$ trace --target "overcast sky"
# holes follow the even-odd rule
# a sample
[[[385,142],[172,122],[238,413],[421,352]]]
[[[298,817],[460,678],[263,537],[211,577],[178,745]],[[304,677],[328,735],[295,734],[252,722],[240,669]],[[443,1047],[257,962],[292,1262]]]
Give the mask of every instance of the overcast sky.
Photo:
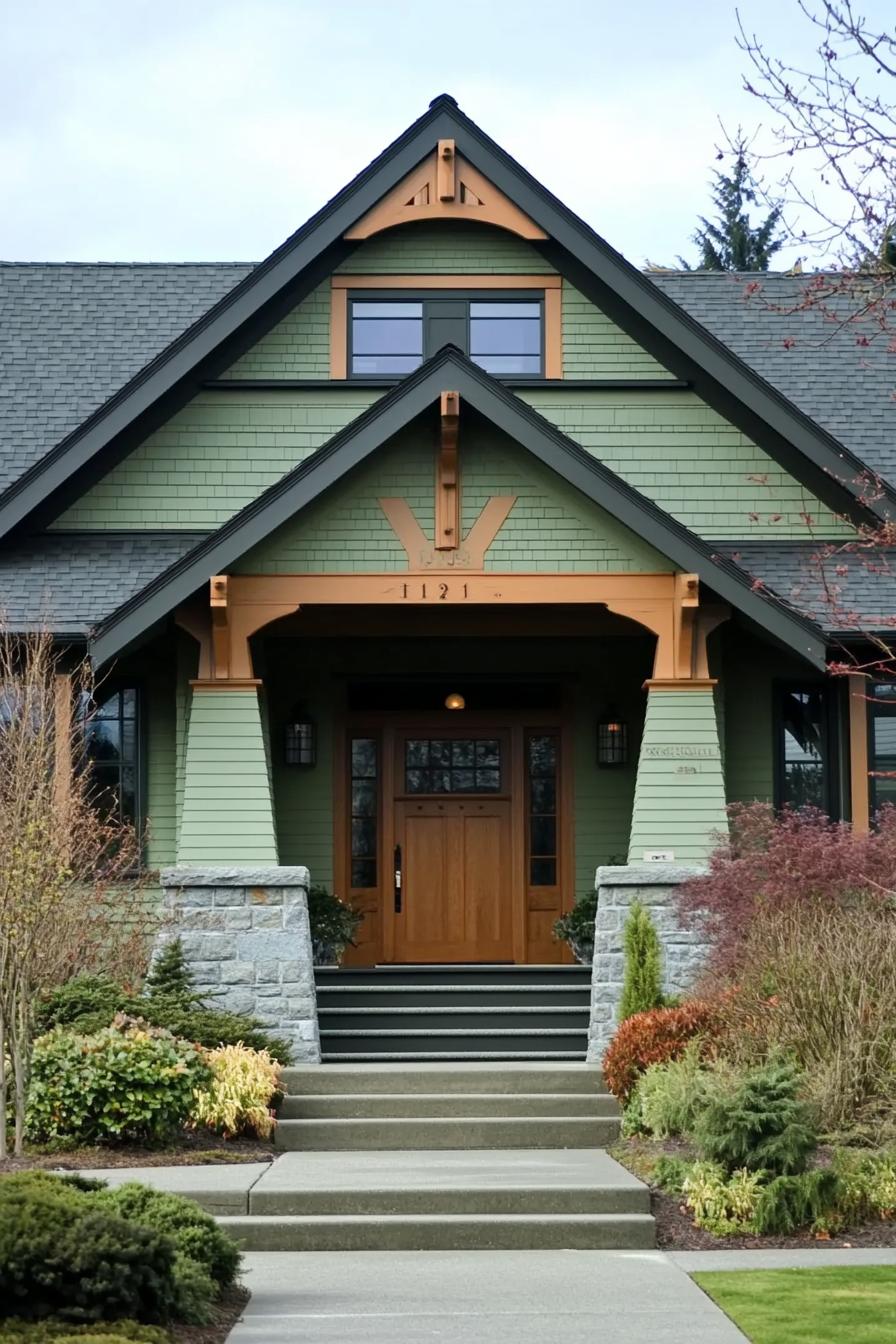
[[[764,110],[740,88],[744,59],[735,44],[735,3],[730,0],[457,0],[449,5],[421,0],[78,0],[6,0],[0,20],[0,258],[11,260],[261,260],[424,110],[435,93],[450,91],[469,115],[631,260],[672,263],[679,252],[691,257],[696,214],[705,212],[720,124],[754,130]],[[809,59],[812,41],[796,0],[741,0],[743,19],[784,56]],[[896,0],[863,0],[861,12],[891,24]]]

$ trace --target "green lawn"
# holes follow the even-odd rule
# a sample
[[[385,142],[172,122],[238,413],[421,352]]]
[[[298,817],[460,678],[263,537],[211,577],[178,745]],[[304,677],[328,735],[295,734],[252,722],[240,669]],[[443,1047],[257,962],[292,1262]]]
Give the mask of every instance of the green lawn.
[[[830,1267],[814,1269],[755,1270],[695,1273],[694,1280],[718,1304],[754,1344],[892,1344],[896,1337],[896,1266],[874,1267]]]

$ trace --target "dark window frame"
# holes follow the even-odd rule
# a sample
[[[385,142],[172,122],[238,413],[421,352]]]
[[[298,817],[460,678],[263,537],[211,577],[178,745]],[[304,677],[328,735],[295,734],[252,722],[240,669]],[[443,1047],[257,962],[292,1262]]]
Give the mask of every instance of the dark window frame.
[[[470,346],[471,304],[524,302],[539,306],[539,369],[537,373],[529,372],[516,374],[506,373],[492,375],[504,383],[524,383],[545,380],[546,358],[545,291],[541,289],[425,289],[390,289],[386,283],[382,289],[349,290],[347,294],[347,355],[346,374],[349,381],[361,384],[397,380],[407,377],[410,373],[360,374],[353,372],[354,356],[353,340],[354,328],[354,303],[376,303],[399,302],[422,304],[423,363],[433,356],[446,342],[436,345],[429,337],[435,304],[464,304],[464,315],[443,319],[457,324],[457,340],[452,341],[469,357]]]
[[[146,710],[146,695],[143,681],[131,678],[124,678],[108,682],[94,691],[90,699],[98,706],[105,705],[115,696],[131,691],[134,696],[134,815],[133,822],[138,839],[141,867],[144,863],[147,836],[148,778],[148,726]],[[86,721],[77,703],[72,724],[80,729]],[[119,724],[123,720],[119,712]]]
[[[837,722],[838,700],[831,682],[793,679],[776,680],[772,683],[773,705],[772,719],[773,737],[773,805],[778,812],[790,802],[785,795],[786,767],[783,702],[785,695],[795,693],[820,693],[822,698],[821,741],[821,754],[824,773],[823,790],[823,809],[831,820],[839,820],[841,816]]]
[[[879,756],[876,750],[875,735],[875,720],[879,718],[896,717],[896,698],[891,709],[875,698],[881,686],[892,686],[891,682],[871,682],[866,686],[866,694],[871,697],[866,702],[866,717],[869,799],[869,818],[873,825],[876,813],[887,800],[879,798],[878,793],[877,765]]]
[[[353,729],[348,732],[346,757],[348,792],[346,814],[348,828],[347,843],[347,862],[348,886],[352,894],[375,893],[379,890],[382,868],[383,813],[381,796],[383,785],[383,745],[380,733],[375,730]],[[354,820],[371,817],[374,824],[374,845],[372,854],[354,855]],[[373,773],[366,775],[355,774],[354,747],[355,742],[372,742],[374,751]],[[372,813],[357,813],[354,806],[354,789],[355,781],[372,780],[374,804]],[[361,886],[354,883],[354,866],[356,861],[373,865],[373,883]]]
[[[563,734],[559,726],[525,730],[523,748],[526,848],[526,882],[529,890],[548,891],[560,891],[563,881],[562,863],[563,857],[562,822],[562,770]],[[531,741],[536,738],[549,738],[553,741],[554,759],[552,771],[534,775],[532,766]],[[554,850],[552,854],[535,854],[533,847],[533,822],[550,817],[554,825]],[[533,782],[552,777],[554,786],[554,811],[534,810]],[[540,865],[553,863],[553,881],[545,881],[535,875]]]

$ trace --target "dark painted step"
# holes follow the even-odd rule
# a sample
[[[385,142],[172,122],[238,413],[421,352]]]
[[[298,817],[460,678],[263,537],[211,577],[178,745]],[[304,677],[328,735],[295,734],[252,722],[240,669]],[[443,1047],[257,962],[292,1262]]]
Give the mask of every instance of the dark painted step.
[[[406,984],[432,985],[438,983],[460,985],[505,981],[510,985],[534,983],[566,985],[591,984],[591,968],[582,966],[542,965],[521,965],[486,963],[474,965],[465,963],[454,965],[415,965],[336,968],[319,967],[314,971],[318,985]]]
[[[435,1031],[460,1032],[470,1030],[498,1031],[504,1029],[525,1029],[530,1025],[540,1031],[552,1028],[587,1033],[589,1016],[587,1007],[547,1004],[529,1004],[502,1006],[446,1005],[441,1002],[435,1005],[398,1006],[377,1004],[371,1007],[328,1007],[319,1009],[321,1031],[359,1032],[386,1031],[400,1034],[410,1030],[430,1032]]]
[[[549,1007],[561,1006],[578,1007],[587,1012],[590,1004],[590,984],[515,983],[447,984],[363,984],[318,982],[317,988],[319,1012],[328,1012],[334,1008],[356,1007],[365,1009],[390,1005],[402,1008],[436,1006],[454,1007],[483,1006],[491,1007],[543,1005]]]
[[[553,1028],[471,1029],[460,1031],[403,1029],[394,1031],[377,1029],[344,1031],[321,1025],[320,1035],[322,1052],[325,1058],[332,1053],[347,1055],[362,1053],[369,1055],[388,1054],[409,1054],[444,1055],[447,1059],[485,1053],[499,1057],[504,1052],[549,1055],[555,1052],[571,1053],[580,1050],[583,1059],[587,1043],[587,1032],[584,1028],[566,1029]]]

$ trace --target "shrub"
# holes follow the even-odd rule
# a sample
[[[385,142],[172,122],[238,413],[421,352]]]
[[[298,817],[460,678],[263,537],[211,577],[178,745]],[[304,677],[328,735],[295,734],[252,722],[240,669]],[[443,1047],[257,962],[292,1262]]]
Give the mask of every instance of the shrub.
[[[171,1240],[156,1230],[139,1226],[92,1206],[95,1195],[86,1194],[60,1182],[55,1190],[45,1182],[29,1183],[18,1178],[0,1178],[0,1313],[36,1319],[53,1314],[75,1322],[130,1316],[151,1322],[168,1320],[176,1308],[175,1251]]]
[[[598,895],[596,890],[589,890],[583,895],[577,898],[571,910],[554,922],[552,932],[555,939],[567,942],[573,950],[575,955],[587,963],[593,956]]]
[[[846,1221],[855,1222],[874,1217],[887,1220],[896,1219],[896,1153],[865,1153],[839,1149],[834,1155],[833,1168],[837,1175],[840,1187],[839,1199]]]
[[[183,948],[183,944],[181,938],[175,938],[165,943],[153,960],[144,984],[144,994],[152,998],[161,997],[180,1000],[184,1003],[194,1003],[201,1000],[195,989],[193,978],[189,970]]]
[[[756,916],[791,911],[797,906],[812,912],[850,906],[861,893],[874,905],[890,907],[893,874],[896,870],[896,809],[887,805],[879,812],[877,829],[863,834],[844,824],[831,822],[820,810],[808,808],[776,814],[767,803],[735,804],[728,808],[730,835],[710,857],[708,873],[681,885],[677,894],[682,921],[701,930],[711,946],[710,967],[723,975],[736,974],[749,963],[748,941]]]
[[[4,1321],[0,1325],[0,1344],[20,1344],[23,1339],[29,1344],[87,1344],[98,1341],[102,1344],[169,1344],[170,1337],[166,1331],[159,1327],[140,1324],[132,1320],[123,1320],[76,1325],[58,1320],[28,1321],[18,1318]]]
[[[340,959],[346,947],[354,944],[354,937],[363,918],[362,914],[333,894],[324,885],[316,884],[311,886],[308,896],[309,923],[315,961],[319,963]]]
[[[670,1194],[680,1195],[683,1191],[684,1181],[690,1173],[693,1163],[663,1153],[657,1160],[651,1172],[651,1179],[653,1183]]]
[[[753,1231],[753,1220],[760,1193],[761,1173],[739,1169],[729,1176],[716,1162],[694,1162],[682,1182],[682,1190],[696,1226],[701,1227],[717,1236],[748,1234]]]
[[[842,1218],[838,1208],[841,1191],[837,1174],[828,1167],[800,1174],[778,1176],[761,1190],[754,1214],[754,1228],[761,1235],[786,1235],[807,1227],[830,1231],[841,1224]]]
[[[213,1074],[210,1085],[196,1092],[193,1113],[194,1121],[231,1137],[248,1133],[264,1139],[269,1138],[276,1122],[272,1112],[272,1104],[280,1089],[279,1066],[268,1053],[253,1050],[241,1045],[221,1047],[209,1052],[207,1058]]]
[[[94,1199],[96,1204],[127,1220],[163,1233],[171,1238],[179,1254],[196,1262],[220,1288],[234,1283],[240,1262],[240,1253],[233,1241],[214,1219],[193,1201],[183,1197],[154,1189],[136,1182],[129,1182],[115,1189],[108,1189]]]
[[[153,1026],[166,1029],[174,1035],[209,1048],[242,1043],[254,1049],[265,1050],[282,1063],[289,1063],[291,1055],[288,1043],[270,1032],[255,1018],[208,1007],[197,998],[188,975],[186,985],[176,988],[180,973],[162,963],[163,982],[169,986],[169,991],[139,995],[128,992],[106,977],[78,976],[54,990],[41,1001],[38,1012],[39,1031],[46,1032],[57,1026],[68,1026],[82,1034],[92,1034],[110,1025],[117,1014],[140,1018]]]
[[[663,1005],[661,981],[661,954],[658,936],[651,914],[636,900],[631,907],[624,931],[624,981],[619,1010],[620,1022],[638,1013],[650,1011]]]
[[[888,1125],[894,1134],[893,1096],[896,1090],[896,927],[893,911],[872,899],[857,899],[852,905],[808,908],[798,902],[791,909],[766,911],[755,916],[746,943],[747,957],[739,976],[738,991],[725,1005],[727,1049],[746,1062],[757,1062],[777,1051],[796,1057],[805,1074],[807,1094],[817,1107],[826,1133],[854,1133],[865,1128],[877,1141]]]
[[[697,1117],[694,1134],[700,1156],[730,1171],[740,1168],[777,1175],[801,1173],[818,1142],[811,1109],[798,1095],[801,1082],[800,1074],[790,1062],[774,1060],[736,1076],[730,1086],[712,1091]]]
[[[194,1091],[209,1081],[210,1071],[198,1046],[124,1018],[115,1025],[85,1037],[60,1027],[36,1041],[28,1099],[27,1128],[30,1138],[40,1141],[78,1143],[137,1141],[159,1142],[183,1126],[191,1112]]]
[[[716,1082],[716,1075],[706,1069],[699,1040],[693,1040],[687,1044],[679,1058],[650,1066],[638,1081],[629,1104],[637,1100],[640,1126],[643,1131],[657,1138],[666,1138],[690,1133]]]
[[[718,1006],[715,1002],[695,999],[686,1002],[677,1007],[659,1009],[634,1015],[619,1026],[603,1058],[603,1072],[606,1083],[615,1096],[623,1103],[627,1101],[639,1077],[652,1065],[680,1057],[690,1041],[699,1036],[705,1038],[707,1045],[717,1030]]]

